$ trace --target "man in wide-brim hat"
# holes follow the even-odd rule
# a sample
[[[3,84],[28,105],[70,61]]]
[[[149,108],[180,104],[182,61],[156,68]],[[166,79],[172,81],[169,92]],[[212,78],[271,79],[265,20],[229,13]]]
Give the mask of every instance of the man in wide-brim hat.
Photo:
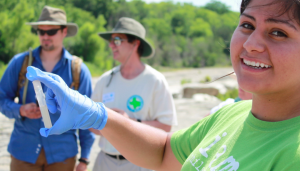
[[[63,10],[55,8],[49,6],[45,6],[42,12],[38,21],[36,22],[31,22],[26,24],[33,26],[32,27],[36,30],[40,29],[38,27],[42,25],[55,26],[62,26],[67,27],[67,33],[65,37],[71,37],[76,35],[78,31],[78,27],[77,24],[73,23],[67,23],[66,13]]]
[[[78,30],[77,24],[71,23],[67,23],[66,13],[60,9],[45,6],[37,22],[26,23],[33,27],[37,31],[41,45],[31,52],[26,52],[19,54],[12,58],[0,83],[0,111],[9,118],[15,118],[15,126],[8,146],[8,150],[11,155],[11,171],[33,171],[37,170],[74,171],[76,160],[76,156],[78,152],[77,141],[77,134],[75,129],[61,135],[51,136],[47,138],[41,137],[39,133],[39,128],[44,128],[44,124],[42,119],[40,110],[37,105],[33,86],[30,81],[27,86],[19,87],[19,83],[24,81],[26,71],[27,61],[33,60],[31,65],[45,71],[54,73],[62,77],[68,85],[73,85],[74,81],[71,70],[72,66],[72,61],[80,61],[80,58],[73,57],[63,46],[63,38],[71,36],[75,36]],[[79,165],[76,168],[77,171],[86,171],[87,167],[89,154],[94,140],[93,134],[87,130],[79,130],[79,136],[81,147],[81,157]],[[80,79],[79,84],[73,87],[81,93],[90,97],[92,90],[91,77],[90,73],[85,64],[81,63],[77,67],[81,72],[77,74]],[[59,117],[59,115],[51,115],[52,125]],[[20,100],[16,104],[12,99],[17,96],[24,101]],[[44,93],[47,87],[43,87]],[[27,95],[22,93],[27,91]]]
[[[109,46],[112,50],[114,59],[120,62],[120,65],[105,73],[101,76],[95,87],[92,99],[97,102],[103,102],[105,106],[114,110],[122,115],[138,122],[158,128],[168,132],[171,130],[171,126],[177,124],[176,113],[173,100],[164,76],[150,66],[141,62],[141,58],[148,58],[153,56],[154,50],[145,38],[146,34],[145,28],[137,21],[131,18],[123,17],[118,22],[112,31],[98,34],[103,38],[109,42]],[[114,170],[133,171],[146,171],[148,170],[135,165],[127,160],[109,143],[106,138],[102,136],[99,143],[101,150],[95,162],[93,171],[110,171]],[[91,129],[96,134],[101,135],[100,131]]]

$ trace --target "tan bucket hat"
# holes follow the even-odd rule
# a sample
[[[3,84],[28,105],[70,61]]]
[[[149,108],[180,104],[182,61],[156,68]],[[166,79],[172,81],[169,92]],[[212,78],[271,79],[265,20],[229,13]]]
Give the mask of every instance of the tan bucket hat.
[[[75,36],[76,35],[78,31],[78,27],[77,24],[73,23],[67,23],[67,19],[65,11],[61,10],[62,9],[54,8],[49,6],[45,6],[43,9],[41,14],[37,22],[33,22],[27,23],[26,24],[30,25],[35,29],[37,30],[38,29],[38,25],[63,25],[67,27],[68,29],[66,38],[67,37]]]
[[[132,35],[138,38],[141,42],[141,46],[143,46],[143,53],[141,56],[141,57],[148,58],[152,57],[154,54],[154,50],[152,46],[150,44],[145,38],[146,34],[146,31],[142,24],[131,18],[124,17],[120,18],[118,22],[112,31],[108,32],[106,32],[98,33],[99,36],[108,41],[111,39],[111,35],[115,33],[118,33]]]

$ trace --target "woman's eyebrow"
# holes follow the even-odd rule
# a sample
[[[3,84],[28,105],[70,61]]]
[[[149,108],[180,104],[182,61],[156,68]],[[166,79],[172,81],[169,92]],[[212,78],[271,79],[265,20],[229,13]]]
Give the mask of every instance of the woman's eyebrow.
[[[265,22],[270,23],[279,23],[284,24],[291,28],[292,28],[297,31],[298,30],[293,24],[289,22],[291,20],[285,20],[273,18],[269,18],[265,20]],[[252,16],[248,14],[244,13],[242,13],[241,16],[244,16],[254,21],[256,21],[255,17]]]
[[[297,32],[297,29],[293,24],[288,21],[290,20],[286,20],[271,18],[269,18],[265,20],[265,22],[272,23],[279,23],[284,24],[290,27],[291,28],[295,29]]]
[[[242,13],[241,16],[244,16],[253,20],[254,21],[256,21],[256,19],[252,16],[248,14],[244,13]]]

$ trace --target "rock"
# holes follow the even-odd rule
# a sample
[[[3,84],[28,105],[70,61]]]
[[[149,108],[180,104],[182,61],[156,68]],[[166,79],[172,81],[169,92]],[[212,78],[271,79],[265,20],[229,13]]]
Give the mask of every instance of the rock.
[[[237,89],[238,88],[238,84],[236,80],[228,80],[220,82],[221,83],[228,89],[232,89],[230,90],[234,89]]]
[[[174,99],[175,104],[176,108],[177,114],[178,125],[174,126],[172,126],[172,132],[182,129],[186,128],[201,120],[203,118],[208,115],[211,109],[212,108],[220,103],[218,102],[220,101],[215,102],[211,101],[202,101],[202,102],[192,99],[181,98],[179,99]]]
[[[198,102],[213,102],[219,103],[222,101],[217,98],[217,97],[206,94],[194,94],[193,97],[194,100]]]
[[[181,97],[181,89],[182,89],[181,85],[175,85],[171,87],[169,87],[169,89],[174,99],[182,98]]]
[[[192,98],[193,96],[194,95],[199,93],[212,95],[215,96],[220,92],[217,89],[213,88],[209,88],[193,87],[185,87],[183,90],[183,97],[186,98]]]
[[[183,86],[182,93],[183,98],[192,98],[194,94],[207,94],[212,96],[216,96],[220,93],[222,94],[226,93],[227,89],[222,83],[216,82],[212,82],[214,83],[204,84],[197,83],[191,84],[187,84]]]

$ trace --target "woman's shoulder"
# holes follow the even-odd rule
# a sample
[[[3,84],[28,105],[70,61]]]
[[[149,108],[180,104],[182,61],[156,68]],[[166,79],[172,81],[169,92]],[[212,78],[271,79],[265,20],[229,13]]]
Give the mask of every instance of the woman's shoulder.
[[[245,100],[243,101],[238,102],[230,104],[229,104],[225,106],[210,116],[214,122],[219,122],[217,121],[226,122],[230,122],[235,120],[238,119],[246,118],[251,111],[252,104],[252,100]]]
[[[223,108],[223,112],[232,112],[237,113],[247,111],[249,112],[251,110],[252,104],[252,100],[245,100],[243,101],[232,103],[223,107],[222,110]]]

